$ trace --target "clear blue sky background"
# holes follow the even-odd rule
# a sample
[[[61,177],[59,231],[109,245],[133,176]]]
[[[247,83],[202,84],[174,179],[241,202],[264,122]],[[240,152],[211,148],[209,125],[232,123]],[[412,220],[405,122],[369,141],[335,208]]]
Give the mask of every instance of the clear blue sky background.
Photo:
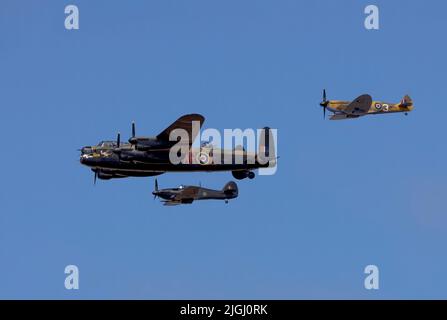
[[[4,143],[1,149],[0,236],[0,298],[193,298],[362,298],[447,298],[446,258],[447,203],[445,78],[447,53],[445,16],[447,5],[444,1],[165,1],[2,1],[0,7],[0,133]],[[79,147],[115,137],[117,130],[128,138],[132,119],[137,121],[137,132],[142,135],[157,134],[180,115],[195,112],[206,116],[205,128],[258,128],[267,125],[277,128],[280,160],[277,174],[239,182],[240,197],[227,205],[222,202],[197,202],[192,205],[166,208],[152,198],[154,178],[135,178],[93,183],[93,173],[79,164]],[[407,117],[400,114],[339,122],[323,121],[319,103],[323,87],[333,99],[352,99],[365,92],[377,99],[399,101],[407,92],[413,98],[417,109]],[[232,178],[230,173],[165,174],[158,178],[161,187],[198,183],[218,189]],[[380,269],[380,290],[372,292],[363,289],[364,266],[375,263]],[[373,3],[380,7],[380,31],[367,31],[363,26],[365,5]],[[80,31],[64,30],[64,7],[72,2],[80,8]],[[64,288],[64,267],[75,263],[80,269],[80,291],[69,291]]]

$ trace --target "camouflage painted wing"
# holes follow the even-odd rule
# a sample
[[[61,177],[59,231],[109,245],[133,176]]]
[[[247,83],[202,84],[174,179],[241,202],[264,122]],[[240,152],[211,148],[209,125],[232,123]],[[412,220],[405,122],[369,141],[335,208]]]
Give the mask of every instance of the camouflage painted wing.
[[[351,119],[361,117],[358,115],[340,114],[334,114],[328,119],[331,120],[340,120]]]
[[[185,203],[191,203],[195,198],[196,200],[199,190],[199,188],[194,186],[188,186],[184,188],[181,193],[178,193],[174,199],[174,201],[179,201]]]
[[[165,207],[166,206],[176,206],[181,204],[181,202],[179,201],[165,200],[167,201],[163,201]]]
[[[201,127],[203,124],[205,119],[202,115],[198,114],[190,114],[182,116],[178,119],[167,128],[158,135],[157,134],[157,139],[166,140],[164,141],[169,141],[169,137],[171,132],[176,129],[181,129],[185,130],[188,134],[190,139],[190,144],[192,144],[199,132]],[[193,122],[197,122],[199,126],[198,125],[198,130],[193,130]]]
[[[360,96],[354,100],[343,110],[341,111],[348,115],[357,116],[361,116],[367,113],[368,113],[372,103],[372,98],[370,95],[366,94]]]

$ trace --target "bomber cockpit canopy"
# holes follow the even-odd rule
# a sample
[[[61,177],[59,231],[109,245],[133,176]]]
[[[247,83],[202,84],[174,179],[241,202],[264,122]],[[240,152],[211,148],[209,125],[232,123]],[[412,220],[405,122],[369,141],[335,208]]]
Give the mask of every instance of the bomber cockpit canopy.
[[[116,146],[116,142],[114,141],[102,141],[96,146],[101,147],[114,147]]]

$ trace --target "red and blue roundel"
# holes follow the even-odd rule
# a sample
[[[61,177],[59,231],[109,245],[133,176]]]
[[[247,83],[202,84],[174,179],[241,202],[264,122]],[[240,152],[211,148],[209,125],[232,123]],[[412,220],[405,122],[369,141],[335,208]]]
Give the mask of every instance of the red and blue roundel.
[[[201,165],[205,165],[209,164],[209,155],[203,152],[201,152],[197,155],[197,159],[198,161]]]
[[[377,110],[381,110],[382,108],[382,104],[381,103],[377,103],[376,102],[375,107]]]

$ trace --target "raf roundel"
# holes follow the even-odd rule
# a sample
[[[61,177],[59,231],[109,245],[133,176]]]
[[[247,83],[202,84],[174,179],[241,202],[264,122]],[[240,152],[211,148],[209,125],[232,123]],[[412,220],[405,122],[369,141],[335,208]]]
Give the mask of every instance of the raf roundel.
[[[202,165],[207,165],[209,162],[209,158],[208,154],[202,152],[198,154],[197,158],[198,162]]]

